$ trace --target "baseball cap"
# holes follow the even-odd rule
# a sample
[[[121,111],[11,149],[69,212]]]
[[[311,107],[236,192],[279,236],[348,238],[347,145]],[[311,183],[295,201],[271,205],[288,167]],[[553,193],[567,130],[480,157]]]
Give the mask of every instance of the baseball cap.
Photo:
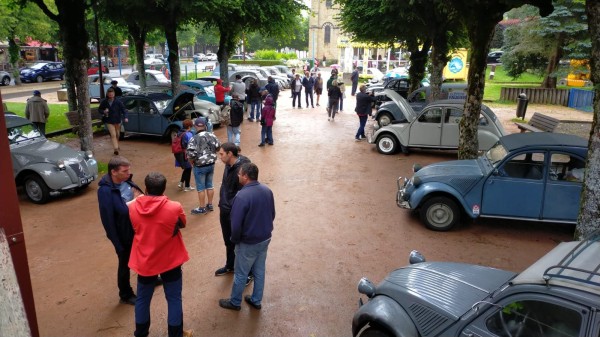
[[[37,96],[41,96],[41,92],[38,90],[34,90],[33,93],[33,95]]]
[[[197,126],[206,126],[206,124],[203,118],[201,117],[199,117],[195,120],[194,125]]]
[[[115,80],[113,80],[112,79],[111,84],[117,84],[119,83]]]

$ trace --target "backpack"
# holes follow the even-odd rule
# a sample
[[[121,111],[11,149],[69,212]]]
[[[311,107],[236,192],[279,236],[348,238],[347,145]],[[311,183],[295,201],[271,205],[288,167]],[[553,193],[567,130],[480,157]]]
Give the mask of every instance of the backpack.
[[[220,112],[220,119],[222,124],[227,126],[230,125],[231,121],[231,114],[230,116],[231,111],[231,107],[228,105],[223,105]]]
[[[172,140],[171,146],[172,150],[172,153],[177,154],[184,152],[183,145],[182,147],[183,136],[184,136],[186,132],[185,131],[181,131],[177,133],[177,134]]]

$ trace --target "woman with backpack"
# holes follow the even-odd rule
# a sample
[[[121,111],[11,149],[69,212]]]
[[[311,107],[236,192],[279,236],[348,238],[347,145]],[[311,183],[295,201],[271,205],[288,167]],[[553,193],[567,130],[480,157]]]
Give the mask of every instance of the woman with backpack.
[[[185,150],[190,140],[193,136],[191,129],[193,125],[193,121],[190,119],[183,120],[183,129],[179,131],[176,137],[172,139],[172,149],[175,159],[175,166],[179,167],[183,170],[178,186],[179,189],[185,192],[194,190],[190,185],[191,173],[192,167],[186,157],[186,152]]]

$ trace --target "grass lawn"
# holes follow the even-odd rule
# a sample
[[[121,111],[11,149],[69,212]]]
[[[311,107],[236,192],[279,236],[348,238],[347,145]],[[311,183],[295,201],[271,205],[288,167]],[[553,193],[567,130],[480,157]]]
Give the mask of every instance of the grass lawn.
[[[50,112],[50,116],[46,125],[46,132],[50,132],[70,128],[68,121],[64,113],[68,111],[68,105],[64,104],[48,104]],[[25,117],[25,111],[26,103],[14,102],[5,102],[7,106],[9,111],[14,113],[20,116]]]

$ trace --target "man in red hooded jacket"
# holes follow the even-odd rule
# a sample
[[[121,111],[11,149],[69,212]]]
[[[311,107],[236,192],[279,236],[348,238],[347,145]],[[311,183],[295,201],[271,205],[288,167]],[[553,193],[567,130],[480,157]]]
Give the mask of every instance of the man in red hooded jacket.
[[[224,87],[222,84],[222,79],[217,79],[217,83],[214,88],[216,104],[220,106],[224,106],[225,97],[225,93],[229,92],[232,89],[229,87]]]
[[[192,331],[183,331],[182,296],[182,264],[189,260],[189,256],[182,239],[180,228],[184,228],[186,224],[186,216],[180,203],[170,200],[163,194],[166,187],[166,177],[159,172],[151,172],[145,177],[146,194],[135,199],[129,205],[129,213],[133,228],[135,233],[129,263],[129,267],[138,273],[137,291],[138,295],[135,304],[135,315],[136,329],[133,336],[140,337],[145,337],[149,335],[150,321],[150,306],[155,284],[159,274],[162,278],[165,295],[168,303],[168,337],[192,336]]]

